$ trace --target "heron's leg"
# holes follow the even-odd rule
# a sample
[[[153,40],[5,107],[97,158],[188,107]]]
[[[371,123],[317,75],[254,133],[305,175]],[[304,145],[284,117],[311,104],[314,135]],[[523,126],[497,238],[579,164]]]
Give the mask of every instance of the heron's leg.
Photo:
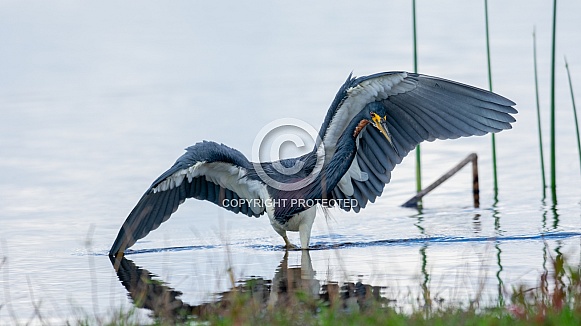
[[[301,249],[305,250],[309,249],[309,245],[311,234],[312,227],[316,214],[315,206],[301,213],[303,216],[300,222],[299,227],[299,233],[301,245]]]
[[[311,234],[311,227],[306,225],[300,225],[299,230],[300,239],[301,245],[301,249],[308,249],[309,247],[310,238]]]
[[[285,242],[285,248],[288,249],[298,249],[297,246],[291,243],[286,235],[286,232],[283,236],[282,234],[283,239]]]
[[[280,224],[270,215],[269,216],[269,220],[270,218],[271,225],[276,232],[282,237],[285,243],[285,247],[287,250],[290,249],[298,249],[295,245],[290,242],[287,236],[285,228]]]

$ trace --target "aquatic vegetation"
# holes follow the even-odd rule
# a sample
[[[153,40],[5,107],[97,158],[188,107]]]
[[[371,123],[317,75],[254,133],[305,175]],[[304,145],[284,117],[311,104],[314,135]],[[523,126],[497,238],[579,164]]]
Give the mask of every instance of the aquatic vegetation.
[[[489,86],[489,90],[492,91],[492,73],[491,66],[490,43],[489,30],[488,7],[488,1],[486,0],[484,1],[485,19],[486,41],[487,63],[488,78]],[[495,134],[493,133],[491,134],[492,152],[493,178],[493,187],[495,201],[498,196],[498,187],[497,166],[496,143]]]
[[[577,113],[575,102],[574,94],[569,67],[569,66],[567,61],[565,57],[565,65],[567,73],[569,85],[569,87],[571,95],[572,105],[574,116],[574,121],[576,129],[576,135],[577,145],[579,157],[580,168],[581,170],[581,139],[578,122]]]
[[[413,55],[414,73],[418,73],[418,61],[417,40],[416,5],[416,1],[412,0],[412,16],[413,38]],[[418,193],[422,190],[421,173],[421,145],[418,144],[415,149],[416,167],[416,192]],[[421,199],[419,203],[421,207]]]
[[[540,163],[541,171],[542,189],[543,199],[546,195],[546,182],[545,173],[544,156],[543,149],[542,132],[541,123],[540,102],[539,97],[538,76],[537,61],[536,30],[533,30],[533,53],[534,69],[535,91],[536,104],[537,120],[537,124],[539,144]]]
[[[555,62],[556,40],[556,22],[557,0],[554,0],[553,5],[552,30],[551,74],[551,85],[550,83],[551,90],[550,107],[551,105],[550,124],[550,128],[551,153],[550,157],[551,163],[551,181],[552,199],[555,204],[557,200],[556,187],[556,146],[555,117]]]

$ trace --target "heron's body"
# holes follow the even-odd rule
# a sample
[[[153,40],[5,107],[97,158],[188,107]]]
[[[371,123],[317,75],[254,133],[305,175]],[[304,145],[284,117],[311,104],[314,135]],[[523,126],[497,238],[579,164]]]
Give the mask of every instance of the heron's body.
[[[240,152],[221,144],[205,141],[189,147],[171,168],[154,181],[125,221],[111,249],[110,254],[122,252],[156,228],[170,216],[187,197],[210,201],[233,212],[256,217],[266,213],[275,231],[282,236],[287,247],[291,246],[285,231],[299,231],[302,249],[308,248],[311,230],[316,214],[316,206],[334,206],[358,212],[370,201],[374,202],[390,179],[391,171],[417,144],[425,140],[446,139],[497,132],[509,128],[515,120],[510,114],[516,113],[513,102],[494,93],[440,78],[402,72],[387,72],[359,78],[348,78],[335,97],[319,132],[319,139],[311,152],[300,157],[273,162],[251,162]],[[290,168],[300,166],[300,170]]]

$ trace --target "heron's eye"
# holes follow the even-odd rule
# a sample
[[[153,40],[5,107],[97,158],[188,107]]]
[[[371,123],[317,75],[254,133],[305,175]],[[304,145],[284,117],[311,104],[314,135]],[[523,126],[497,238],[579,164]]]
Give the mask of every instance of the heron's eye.
[[[385,120],[387,120],[387,116],[385,114],[383,118]]]

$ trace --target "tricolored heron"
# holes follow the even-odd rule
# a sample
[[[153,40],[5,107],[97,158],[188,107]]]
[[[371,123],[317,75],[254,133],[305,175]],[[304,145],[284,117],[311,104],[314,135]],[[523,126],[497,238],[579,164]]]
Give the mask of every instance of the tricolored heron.
[[[206,200],[234,212],[256,217],[266,213],[274,230],[281,235],[287,248],[293,247],[286,235],[286,231],[299,231],[301,249],[308,249],[311,230],[316,214],[316,206],[336,206],[348,211],[352,209],[357,212],[382,194],[384,186],[390,181],[391,171],[418,144],[425,140],[448,139],[485,134],[511,128],[515,103],[495,93],[441,78],[406,72],[384,72],[357,78],[349,76],[338,92],[327,113],[312,151],[299,157],[272,162],[252,163],[239,151],[215,142],[204,141],[189,147],[173,166],[154,181],[125,220],[109,253],[115,255],[124,251],[168,219],[187,198]]]

